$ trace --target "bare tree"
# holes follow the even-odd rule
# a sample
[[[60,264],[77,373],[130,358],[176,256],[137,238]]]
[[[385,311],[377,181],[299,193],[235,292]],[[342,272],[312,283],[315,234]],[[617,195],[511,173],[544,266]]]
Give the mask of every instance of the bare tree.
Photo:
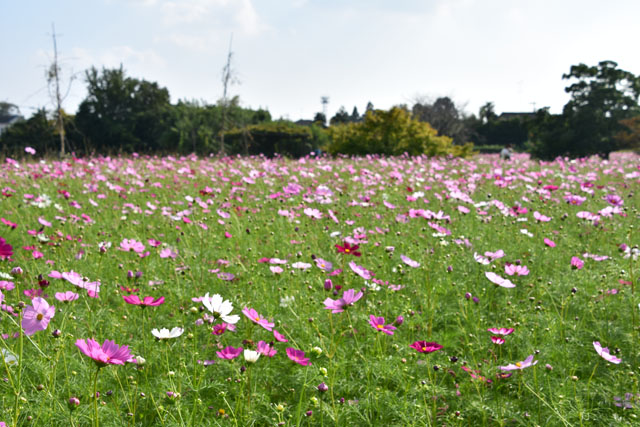
[[[51,87],[53,86],[54,93],[51,94],[56,106],[56,127],[58,131],[60,140],[60,157],[65,156],[65,133],[62,110],[62,102],[63,98],[60,92],[60,67],[58,62],[57,43],[54,23],[52,23],[52,34],[54,53],[53,62],[49,68],[47,75],[47,79],[51,93]]]
[[[230,39],[226,65],[223,68],[222,72],[223,96],[221,100],[222,114],[222,127],[220,137],[220,148],[219,152],[221,155],[225,155],[224,135],[227,128],[227,123],[228,109],[230,105],[230,102],[228,98],[228,94],[229,88],[232,84],[237,83],[235,72],[232,68],[231,63],[233,55],[232,48],[233,33]]]

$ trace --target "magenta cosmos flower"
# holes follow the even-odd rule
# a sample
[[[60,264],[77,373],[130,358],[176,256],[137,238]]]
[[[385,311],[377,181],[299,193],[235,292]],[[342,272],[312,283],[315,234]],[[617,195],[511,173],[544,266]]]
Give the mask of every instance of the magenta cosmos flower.
[[[359,292],[356,294],[354,289],[349,289],[343,293],[342,299],[334,300],[328,298],[324,300],[325,309],[329,309],[332,310],[332,313],[336,313],[343,312],[348,306],[352,305],[357,301],[363,296],[363,292]]]
[[[361,253],[357,250],[359,249],[359,245],[351,245],[347,242],[343,242],[343,246],[341,246],[337,244],[335,246],[337,249],[339,253],[343,253],[346,255],[353,255],[357,257],[361,257]]]
[[[311,365],[310,359],[305,357],[305,355],[304,351],[295,349],[293,348],[287,348],[286,351],[288,357],[293,361],[303,366],[306,366]]]
[[[272,357],[278,352],[272,346],[264,341],[259,341],[257,347],[257,352],[268,357]]]
[[[271,322],[259,315],[255,309],[246,307],[242,309],[242,313],[255,323],[256,323],[264,328],[269,331],[272,331],[275,324]]]
[[[519,370],[532,366],[538,363],[538,361],[533,361],[534,356],[530,354],[525,360],[521,362],[517,362],[514,364],[510,364],[506,366],[500,366],[500,369],[504,371]]]
[[[44,298],[37,297],[32,300],[32,306],[29,306],[24,309],[22,323],[22,327],[27,335],[32,335],[36,332],[46,329],[50,321],[55,316],[55,306],[50,306]]]
[[[123,364],[131,360],[131,355],[128,346],[119,346],[113,341],[105,340],[101,346],[95,339],[88,339],[86,340],[78,339],[75,344],[85,355],[93,359],[96,364],[100,367],[103,367],[109,364],[125,365]]]
[[[416,350],[421,353],[429,353],[434,352],[439,350],[444,347],[436,342],[417,341],[410,345],[410,347],[415,349]]]
[[[155,299],[151,296],[144,297],[142,300],[136,295],[127,295],[123,297],[124,301],[132,305],[136,305],[144,307],[147,306],[158,306],[164,303],[165,298],[162,297]]]
[[[514,328],[488,328],[487,331],[494,334],[499,335],[505,336],[509,335],[514,332]]]
[[[8,244],[4,238],[0,237],[0,260],[4,260],[9,259],[13,254],[13,247],[9,244]]]
[[[394,333],[393,331],[397,328],[391,324],[385,325],[385,321],[384,317],[377,317],[371,314],[369,322],[372,327],[378,331],[382,332],[389,335],[393,335]]]
[[[616,357],[616,356],[611,355],[609,349],[606,347],[603,348],[599,342],[595,341],[593,345],[596,351],[601,357],[607,361],[612,363],[617,364],[621,363],[621,359]]]

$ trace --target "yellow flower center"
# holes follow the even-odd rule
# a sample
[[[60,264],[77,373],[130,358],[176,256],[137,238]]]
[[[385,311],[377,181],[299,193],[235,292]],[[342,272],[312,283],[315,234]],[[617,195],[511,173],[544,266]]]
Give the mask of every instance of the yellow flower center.
[[[378,329],[382,329],[384,326],[385,325],[379,324],[377,326]]]
[[[522,367],[522,363],[521,362],[517,362],[514,364],[518,367]]]
[[[425,352],[427,351],[427,348],[426,347],[422,347],[422,351]]]
[[[255,320],[257,322],[259,322],[261,319],[258,317],[256,317]]]
[[[349,253],[350,251],[350,249],[346,248],[345,247],[345,251],[344,249],[345,253]]]
[[[38,321],[42,320],[44,316],[42,313],[38,313],[36,317]]]

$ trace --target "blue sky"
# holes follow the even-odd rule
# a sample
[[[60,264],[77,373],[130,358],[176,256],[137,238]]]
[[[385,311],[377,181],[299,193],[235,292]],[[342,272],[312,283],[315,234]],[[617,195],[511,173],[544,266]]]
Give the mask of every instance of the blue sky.
[[[640,56],[636,45],[640,37],[640,1],[578,1],[458,0],[391,1],[375,0],[103,0],[15,1],[1,0],[0,29],[0,50],[3,65],[0,69],[0,100],[15,103],[27,117],[38,107],[53,107],[46,85],[45,72],[52,58],[51,24],[55,22],[65,90],[71,77],[75,76],[63,105],[67,111],[74,112],[86,94],[83,71],[91,66],[112,68],[122,64],[129,76],[155,81],[168,89],[174,102],[181,98],[213,103],[222,96],[221,77],[231,35],[233,34],[233,65],[239,82],[230,88],[231,95],[238,95],[243,106],[268,108],[275,118],[310,118],[321,109],[320,96],[329,96],[329,117],[342,105],[350,112],[356,105],[361,113],[369,100],[379,109],[448,95],[468,113],[476,113],[481,105],[491,100],[499,111],[527,111],[547,105],[557,113],[568,100],[562,75],[573,65],[581,62],[593,65],[602,60],[614,60],[624,69],[640,75]]]

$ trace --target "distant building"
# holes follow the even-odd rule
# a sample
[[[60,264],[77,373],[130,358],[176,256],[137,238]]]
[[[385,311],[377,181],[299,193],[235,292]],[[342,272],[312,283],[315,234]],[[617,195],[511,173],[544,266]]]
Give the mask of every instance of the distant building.
[[[20,121],[24,119],[21,115],[6,115],[4,116],[0,116],[0,135],[13,124]]]
[[[295,122],[296,125],[305,126],[310,126],[314,124],[315,123],[311,120],[302,119]]]

